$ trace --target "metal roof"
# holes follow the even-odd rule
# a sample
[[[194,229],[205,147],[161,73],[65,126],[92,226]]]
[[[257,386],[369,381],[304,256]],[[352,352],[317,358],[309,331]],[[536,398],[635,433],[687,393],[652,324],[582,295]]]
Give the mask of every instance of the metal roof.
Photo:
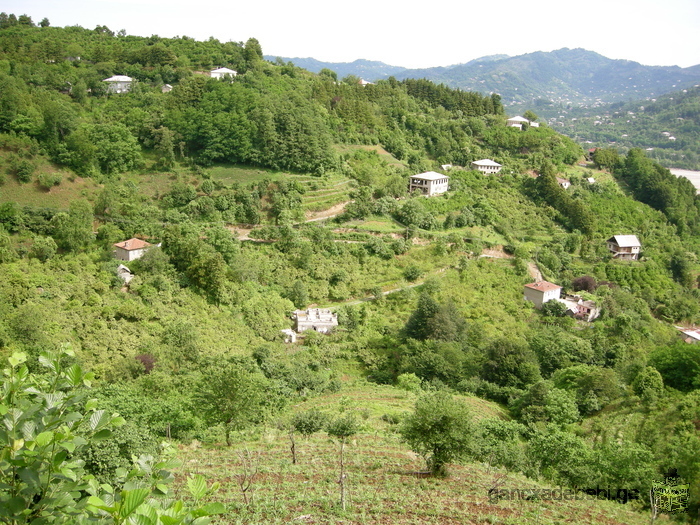
[[[131,82],[133,79],[130,77],[123,75],[115,75],[113,76],[103,80],[105,82]]]
[[[473,165],[482,166],[490,166],[501,167],[501,165],[490,159],[484,159],[472,162]]]
[[[448,176],[431,171],[430,171],[415,175],[410,178],[414,178],[433,181],[436,180],[445,179],[449,178]]]
[[[607,240],[610,242],[614,242],[620,247],[641,247],[641,244],[636,236],[637,235],[616,235]]]

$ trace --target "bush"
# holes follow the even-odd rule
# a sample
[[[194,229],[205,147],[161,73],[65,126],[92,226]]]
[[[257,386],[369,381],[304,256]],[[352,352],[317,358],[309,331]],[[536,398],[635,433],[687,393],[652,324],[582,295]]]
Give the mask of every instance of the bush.
[[[24,183],[28,183],[32,181],[33,175],[35,170],[35,166],[30,160],[26,159],[19,159],[12,163],[12,169],[19,182]]]
[[[57,173],[42,173],[38,176],[38,180],[41,187],[48,190],[54,186],[60,185],[62,181],[62,175]]]
[[[428,468],[433,475],[446,475],[446,464],[465,455],[470,450],[470,446],[473,436],[473,427],[469,410],[465,404],[456,400],[448,392],[440,391],[421,397],[416,403],[414,412],[405,419],[400,431],[403,438],[415,452],[423,456],[426,461]]]

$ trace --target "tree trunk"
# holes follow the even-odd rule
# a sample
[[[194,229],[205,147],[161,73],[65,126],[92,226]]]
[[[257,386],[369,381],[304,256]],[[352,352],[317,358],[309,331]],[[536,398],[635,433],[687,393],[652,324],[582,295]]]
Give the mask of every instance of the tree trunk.
[[[345,440],[343,439],[341,440],[340,459],[340,477],[339,481],[340,487],[340,500],[343,511],[345,511],[346,507],[345,496],[345,483],[344,460],[344,446]]]
[[[296,464],[296,456],[295,441],[294,430],[290,430],[289,434],[290,444],[290,448],[292,456],[292,460],[293,464]]]

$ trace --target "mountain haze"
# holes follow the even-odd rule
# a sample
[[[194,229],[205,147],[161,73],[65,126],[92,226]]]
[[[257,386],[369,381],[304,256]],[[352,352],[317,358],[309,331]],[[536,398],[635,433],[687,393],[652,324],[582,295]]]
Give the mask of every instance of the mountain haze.
[[[505,106],[512,106],[515,112],[526,107],[535,107],[545,112],[551,102],[557,106],[592,106],[604,103],[642,99],[689,87],[700,82],[700,65],[684,68],[676,66],[646,66],[630,60],[612,60],[589,50],[565,48],[550,52],[536,52],[513,57],[498,55],[476,59],[466,63],[452,66],[417,69],[406,69],[375,62],[360,60],[350,63],[308,62],[314,59],[290,59],[294,64],[316,72],[325,67],[335,71],[341,76],[352,74],[374,81],[393,75],[398,79],[423,78],[455,88],[484,93],[500,93]]]

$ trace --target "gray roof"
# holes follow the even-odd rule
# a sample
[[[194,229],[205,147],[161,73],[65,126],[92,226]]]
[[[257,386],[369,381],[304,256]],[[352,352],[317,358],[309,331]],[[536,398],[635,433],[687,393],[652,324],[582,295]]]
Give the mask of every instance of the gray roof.
[[[103,80],[105,82],[131,82],[133,79],[130,77],[123,75],[115,75],[113,76]]]
[[[425,172],[417,175],[413,175],[412,178],[427,180],[431,180],[431,181],[444,179],[449,178],[448,176],[431,171]]]
[[[610,242],[614,242],[620,247],[641,247],[641,244],[636,236],[637,235],[616,235],[607,240]]]
[[[472,162],[473,165],[482,166],[492,166],[501,167],[501,165],[490,159],[484,159]]]

